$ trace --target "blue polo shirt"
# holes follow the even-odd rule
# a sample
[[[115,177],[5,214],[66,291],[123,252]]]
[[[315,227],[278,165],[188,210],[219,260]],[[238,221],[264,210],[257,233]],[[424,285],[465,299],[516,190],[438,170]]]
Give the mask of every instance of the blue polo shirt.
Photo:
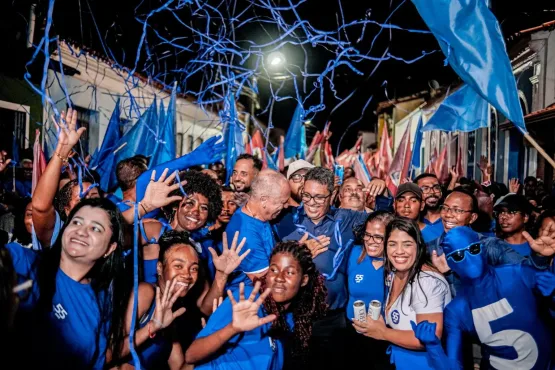
[[[331,310],[344,308],[347,303],[346,275],[346,271],[348,251],[345,251],[345,258],[335,258],[340,248],[340,240],[344,249],[354,240],[353,227],[364,223],[368,215],[363,212],[358,212],[346,209],[330,209],[328,213],[318,224],[314,224],[307,216],[302,206],[297,209],[296,219],[295,223],[303,228],[302,231],[298,228],[289,235],[283,238],[283,240],[299,240],[304,236],[305,232],[315,236],[325,235],[330,237],[330,244],[327,251],[314,258],[314,262],[320,273],[325,274],[332,277],[326,278],[326,285],[328,292],[328,303]],[[338,228],[341,240],[335,237],[336,226]]]
[[[355,245],[350,253],[347,269],[347,275],[348,301],[346,311],[348,320],[354,318],[353,302],[360,300],[365,302],[366,311],[368,311],[369,303],[373,300],[377,300],[381,302],[383,307],[384,296],[385,292],[384,275],[383,264],[380,268],[376,269],[372,263],[375,258],[368,256],[364,250],[365,258],[359,263],[359,258],[365,246]]]
[[[422,218],[422,222],[426,225],[421,231],[425,244],[439,237],[443,234],[444,230],[442,219],[440,218],[434,222],[430,222],[427,218]]]
[[[250,252],[233,273],[228,281],[228,287],[233,288],[238,286],[241,281],[248,285],[252,285],[252,283],[246,274],[255,274],[263,272],[268,269],[271,253],[275,245],[275,241],[270,223],[262,221],[250,216],[243,212],[243,208],[239,208],[232,216],[226,228],[226,233],[229,241],[233,240],[235,233],[239,231],[238,244],[243,238],[247,238],[242,250],[243,252],[250,249]]]

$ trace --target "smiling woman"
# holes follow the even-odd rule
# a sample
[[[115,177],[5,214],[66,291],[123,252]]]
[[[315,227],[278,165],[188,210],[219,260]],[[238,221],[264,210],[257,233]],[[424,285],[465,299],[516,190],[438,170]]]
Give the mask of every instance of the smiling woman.
[[[68,216],[68,220],[52,248],[40,255],[33,251],[14,244],[8,246],[18,276],[34,280],[32,293],[21,297],[20,314],[28,320],[18,320],[31,328],[19,327],[18,332],[33,333],[31,344],[25,343],[24,347],[33,354],[21,357],[22,361],[30,361],[29,365],[51,368],[86,368],[103,369],[107,350],[117,354],[121,346],[123,319],[130,287],[126,287],[122,274],[124,269],[121,246],[123,245],[122,216],[113,203],[105,199],[86,199],[77,204]]]

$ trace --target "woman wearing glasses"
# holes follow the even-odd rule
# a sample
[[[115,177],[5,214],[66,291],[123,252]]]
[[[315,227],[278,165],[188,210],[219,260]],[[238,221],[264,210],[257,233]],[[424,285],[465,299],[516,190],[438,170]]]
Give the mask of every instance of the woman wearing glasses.
[[[348,292],[347,319],[355,318],[353,307],[354,301],[364,301],[366,311],[371,301],[375,300],[383,302],[385,294],[384,273],[384,243],[386,227],[394,218],[394,214],[384,211],[377,211],[370,214],[365,222],[355,234],[356,238],[356,244],[351,251],[347,267],[347,284]],[[350,363],[375,369],[387,369],[389,365],[389,359],[386,353],[389,343],[364,336],[356,332],[354,328],[350,328],[349,335],[348,356]],[[372,358],[371,364],[367,358]],[[364,356],[359,355],[364,352]]]
[[[411,369],[433,369],[432,365],[428,361],[423,344],[416,338],[412,328],[411,321],[416,323],[426,320],[432,323],[436,323],[436,335],[441,338],[443,327],[443,309],[451,300],[451,294],[446,280],[434,267],[430,261],[418,226],[412,221],[401,218],[396,218],[386,227],[385,242],[385,256],[384,275],[386,280],[387,292],[385,303],[385,322],[381,316],[377,321],[368,316],[366,322],[353,321],[353,325],[356,330],[372,338],[392,343],[390,355],[391,359],[397,370]]]

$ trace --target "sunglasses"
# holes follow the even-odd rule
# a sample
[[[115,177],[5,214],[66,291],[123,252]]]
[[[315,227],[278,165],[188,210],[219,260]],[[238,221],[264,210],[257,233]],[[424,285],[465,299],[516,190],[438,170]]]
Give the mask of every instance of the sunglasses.
[[[479,243],[475,243],[463,249],[458,250],[451,253],[446,256],[446,258],[450,258],[451,259],[456,263],[458,263],[464,260],[466,252],[470,253],[472,255],[477,255],[481,253],[481,244]]]

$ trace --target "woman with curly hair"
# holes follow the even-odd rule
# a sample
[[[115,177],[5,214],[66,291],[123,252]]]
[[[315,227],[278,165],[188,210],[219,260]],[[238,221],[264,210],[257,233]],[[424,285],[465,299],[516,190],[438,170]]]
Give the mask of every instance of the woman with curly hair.
[[[228,297],[210,318],[206,326],[199,334],[185,355],[187,364],[195,364],[195,369],[281,369],[284,365],[284,342],[289,342],[291,358],[297,363],[303,363],[307,357],[313,321],[323,318],[327,310],[326,298],[327,294],[323,278],[316,269],[310,251],[305,245],[295,241],[278,243],[272,252],[268,272],[265,277],[255,283],[254,288],[240,284],[238,295],[228,290]],[[261,286],[266,286],[262,294],[256,297]],[[249,298],[245,300],[245,293]]]

